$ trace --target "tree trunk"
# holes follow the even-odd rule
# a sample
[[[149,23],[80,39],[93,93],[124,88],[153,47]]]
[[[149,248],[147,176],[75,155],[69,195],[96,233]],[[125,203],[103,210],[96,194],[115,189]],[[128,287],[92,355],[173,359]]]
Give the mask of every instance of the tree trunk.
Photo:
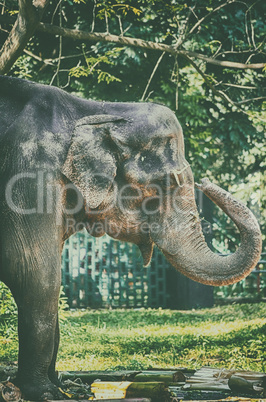
[[[37,0],[33,2],[33,0],[19,0],[19,13],[15,23],[13,27],[0,52],[0,74],[4,74],[8,72],[21,54],[23,50],[34,33],[34,32],[42,18],[45,8],[50,0]]]

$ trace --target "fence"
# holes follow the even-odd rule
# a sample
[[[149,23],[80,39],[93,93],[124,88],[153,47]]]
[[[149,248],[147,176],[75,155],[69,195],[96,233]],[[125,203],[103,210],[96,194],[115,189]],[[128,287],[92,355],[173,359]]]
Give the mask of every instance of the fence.
[[[246,302],[257,301],[261,300],[266,301],[266,252],[262,252],[260,260],[256,267],[248,277],[241,281],[232,285],[223,287],[217,288],[216,293],[216,300],[217,302],[236,301]]]
[[[166,269],[169,265],[157,248],[154,252],[151,264],[147,267],[143,267],[142,260],[138,247],[132,244],[119,242],[107,236],[99,238],[93,238],[84,231],[76,234],[66,241],[63,252],[62,259],[62,282],[70,307],[77,308],[85,307],[89,306],[94,308],[99,307],[166,307]]]
[[[123,243],[112,239],[106,235],[100,238],[91,237],[85,230],[70,237],[65,243],[62,258],[62,282],[69,306],[73,308],[84,308],[88,307],[95,308],[122,307],[129,308],[154,307],[188,309],[196,307],[211,307],[213,303],[213,288],[192,281],[175,271],[156,247],[155,247],[151,263],[147,268],[143,266],[140,252],[137,246],[129,243]],[[262,259],[255,269],[245,280],[230,286],[215,288],[215,300],[224,302],[226,298],[239,298],[244,297],[256,299],[266,297],[266,270],[262,268],[266,265],[266,253],[262,254]]]

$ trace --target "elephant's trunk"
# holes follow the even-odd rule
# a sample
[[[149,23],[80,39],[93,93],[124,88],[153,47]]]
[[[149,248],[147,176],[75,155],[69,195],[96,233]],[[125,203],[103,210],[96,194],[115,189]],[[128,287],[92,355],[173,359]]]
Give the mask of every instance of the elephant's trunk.
[[[254,268],[260,258],[261,250],[261,235],[259,226],[256,219],[252,213],[245,205],[233,198],[231,194],[222,189],[216,185],[210,183],[208,179],[203,179],[202,184],[197,186],[232,219],[239,229],[241,237],[241,245],[235,253],[227,256],[221,256],[212,252],[207,245],[204,238],[194,199],[194,190],[191,184],[180,189],[181,193],[177,205],[178,211],[172,210],[160,215],[159,220],[160,231],[153,230],[151,224],[151,236],[153,240],[163,252],[170,263],[178,270],[190,278],[203,284],[220,286],[234,283],[246,277]]]

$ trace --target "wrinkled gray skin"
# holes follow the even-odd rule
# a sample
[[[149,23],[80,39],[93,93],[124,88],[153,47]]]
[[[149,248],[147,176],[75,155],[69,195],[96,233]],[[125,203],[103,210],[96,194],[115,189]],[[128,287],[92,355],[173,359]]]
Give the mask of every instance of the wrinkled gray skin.
[[[92,235],[99,236],[106,232],[117,239],[133,242],[140,247],[146,265],[150,262],[154,243],[160,248],[172,265],[189,277],[204,284],[217,285],[233,283],[245,277],[256,266],[261,250],[261,236],[257,221],[249,210],[225,191],[205,179],[197,186],[231,217],[241,232],[241,244],[236,253],[227,257],[218,256],[210,251],[204,240],[194,198],[194,184],[192,172],[185,159],[182,129],[174,115],[169,109],[153,104],[121,103],[102,103],[79,99],[55,88],[6,77],[0,77],[0,274],[0,278],[11,290],[18,306],[19,324],[19,368],[16,382],[21,388],[26,399],[60,398],[57,388],[58,382],[55,372],[55,364],[59,341],[58,314],[58,299],[60,284],[60,258],[63,242],[76,229],[67,224],[69,220],[87,223]],[[124,194],[123,203],[119,202],[118,191],[129,183]],[[163,202],[158,202],[157,186],[163,189]],[[54,194],[55,185],[67,186],[64,191]],[[78,197],[83,207],[73,213]],[[15,176],[17,180],[12,186],[9,181]],[[36,208],[37,191],[40,199]],[[13,205],[8,201],[11,193]]]

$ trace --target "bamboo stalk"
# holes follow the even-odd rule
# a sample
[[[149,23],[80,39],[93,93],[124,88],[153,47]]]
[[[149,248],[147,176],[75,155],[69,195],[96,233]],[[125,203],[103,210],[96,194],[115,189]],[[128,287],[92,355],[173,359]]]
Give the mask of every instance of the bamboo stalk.
[[[150,398],[154,401],[161,401],[165,400],[166,396],[168,395],[168,391],[164,383],[160,382],[129,382],[96,382],[91,385],[91,390],[94,394],[96,399],[100,399],[129,398]]]
[[[133,380],[133,381],[140,382],[151,382],[149,381],[155,382],[153,381],[163,382],[166,384],[180,382],[185,382],[185,376],[180,372],[165,372],[161,371],[155,372],[143,371],[135,376]]]
[[[166,370],[158,371],[149,370],[141,371],[130,371],[124,370],[126,371],[79,371],[59,372],[59,379],[62,381],[70,380],[73,381],[79,378],[82,382],[90,384],[98,379],[102,381],[123,381],[130,380],[128,381],[147,382],[163,382],[167,384],[170,383],[181,382],[185,382],[185,377],[183,373],[176,371],[164,371]]]
[[[228,385],[217,382],[218,383],[209,382],[210,383],[206,382],[202,383],[186,384],[183,387],[184,390],[196,390],[215,391],[230,391],[230,389]]]
[[[221,369],[216,369],[209,367],[204,367],[199,370],[192,376],[186,380],[186,383],[183,389],[193,389],[211,391],[215,390],[218,391],[229,391],[255,394],[256,393],[263,393],[263,381],[266,381],[266,375],[263,373],[248,371],[227,370]]]
[[[187,378],[186,383],[204,383],[208,382],[219,383],[223,383],[227,384],[228,383],[228,379],[221,379],[213,378],[215,379],[205,377],[197,378],[192,377],[188,379]]]
[[[121,399],[93,399],[93,402],[101,401],[108,402],[151,402],[151,399],[149,398],[125,398]],[[88,402],[88,399],[68,399],[66,400],[60,400],[60,402]],[[58,402],[58,400],[49,400],[49,402]]]
[[[216,377],[219,376],[228,376],[228,378],[233,374],[241,376],[241,377],[250,378],[250,379],[254,377],[254,379],[259,378],[263,378],[265,375],[265,373],[258,372],[245,370],[238,370],[230,369],[232,370],[225,369],[221,369],[209,367],[207,366],[208,367],[203,367],[195,372],[194,376],[199,376],[212,375]]]
[[[132,382],[130,386],[128,387],[127,391],[126,396],[131,397],[144,397],[149,398],[149,396],[152,400],[157,399],[162,402],[165,396],[166,396],[168,392],[166,387],[164,383],[160,382]]]
[[[254,399],[253,396],[251,400],[251,398],[243,397],[238,397],[233,400],[236,402],[265,402],[265,399]],[[186,402],[213,402],[217,400],[218,399],[211,399],[207,400],[207,399],[203,401],[204,400],[198,400],[192,399],[194,400],[186,400]],[[227,398],[225,399],[221,398],[220,400],[219,398],[219,402],[228,402],[231,400]],[[96,402],[95,400],[94,402]],[[114,402],[113,400],[112,402]]]
[[[144,370],[146,372],[156,372],[158,371],[167,372],[171,371],[176,372],[182,372],[184,374],[188,374],[186,373],[192,374],[196,372],[196,370],[192,369],[184,368],[186,367],[179,367],[165,368],[153,367],[152,369]]]
[[[231,390],[235,392],[250,393],[255,393],[262,392],[264,388],[260,387],[255,387],[258,389],[254,389],[254,383],[236,375],[232,375],[229,380],[228,383],[229,386]]]
[[[79,378],[82,382],[90,384],[96,380],[107,381],[119,381],[132,380],[136,375],[140,373],[140,371],[67,371],[63,371],[59,373],[59,377],[60,381],[64,381],[69,380],[73,381]]]
[[[255,381],[259,381],[266,377],[266,374],[260,372],[233,370],[217,369],[208,367],[204,367],[199,370],[191,377],[189,378],[203,378],[228,379],[233,375],[235,375],[243,378],[247,380]]]

